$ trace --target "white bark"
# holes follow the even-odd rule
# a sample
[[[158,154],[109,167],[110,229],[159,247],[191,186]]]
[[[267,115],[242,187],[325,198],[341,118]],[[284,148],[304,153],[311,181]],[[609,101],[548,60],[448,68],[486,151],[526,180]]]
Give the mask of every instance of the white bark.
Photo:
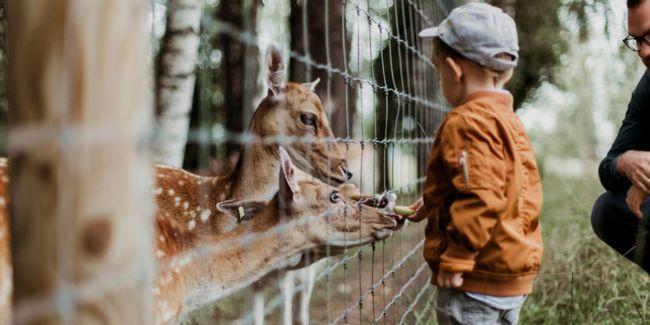
[[[196,65],[198,56],[200,24],[202,13],[203,0],[169,0],[168,4],[166,30],[161,45],[158,61],[156,87],[156,108],[159,115],[157,132],[154,142],[154,160],[174,166],[182,166],[189,125],[189,113],[191,108],[196,75]]]

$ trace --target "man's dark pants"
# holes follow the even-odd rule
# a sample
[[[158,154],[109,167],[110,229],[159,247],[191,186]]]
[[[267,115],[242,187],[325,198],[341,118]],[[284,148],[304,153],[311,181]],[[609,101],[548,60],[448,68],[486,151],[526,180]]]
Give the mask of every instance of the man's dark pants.
[[[591,218],[591,223],[594,231],[600,239],[630,260],[641,266],[646,272],[650,273],[650,234],[648,231],[647,223],[641,222],[629,209],[626,203],[626,193],[622,193],[606,192],[598,198],[593,207]],[[639,238],[639,229],[641,223],[641,234],[644,238],[645,243],[644,247],[637,246],[637,242]],[[646,216],[650,207],[650,202],[646,201],[643,206]],[[637,252],[638,249],[642,249],[642,252]]]

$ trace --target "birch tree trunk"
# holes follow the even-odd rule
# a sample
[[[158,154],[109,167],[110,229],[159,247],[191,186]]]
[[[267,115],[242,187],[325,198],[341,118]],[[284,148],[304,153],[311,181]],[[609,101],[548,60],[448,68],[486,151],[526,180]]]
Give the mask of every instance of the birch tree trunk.
[[[156,161],[179,167],[182,165],[189,126],[189,114],[192,104],[192,100],[196,76],[196,65],[200,40],[199,36],[203,2],[202,0],[168,0],[166,30],[163,37],[157,61],[156,88],[156,110],[159,124],[156,137],[154,141],[154,157]]]
[[[10,102],[9,121],[10,201],[12,259],[14,268],[14,324],[152,324],[153,225],[150,181],[152,177],[146,147],[146,137],[152,114],[152,96],[148,90],[150,81],[149,34],[146,27],[149,2],[145,0],[90,1],[86,0],[8,0],[9,90]]]

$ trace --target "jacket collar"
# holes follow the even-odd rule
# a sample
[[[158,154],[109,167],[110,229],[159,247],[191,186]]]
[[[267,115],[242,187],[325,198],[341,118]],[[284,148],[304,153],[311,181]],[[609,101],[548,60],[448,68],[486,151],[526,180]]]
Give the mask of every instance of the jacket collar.
[[[488,102],[495,104],[494,106],[505,109],[509,111],[514,111],[513,104],[514,101],[511,93],[505,90],[484,90],[475,92],[466,97],[463,102],[460,106],[467,104],[467,103],[475,101]]]

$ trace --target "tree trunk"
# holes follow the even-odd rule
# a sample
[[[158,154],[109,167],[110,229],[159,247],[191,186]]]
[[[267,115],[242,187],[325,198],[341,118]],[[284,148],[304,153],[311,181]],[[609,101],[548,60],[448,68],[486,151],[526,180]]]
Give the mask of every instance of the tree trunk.
[[[346,62],[350,47],[350,38],[347,34],[343,22],[344,17],[340,1],[332,0],[319,0],[315,1],[301,0],[291,0],[290,28],[291,32],[291,51],[309,56],[315,63],[328,64],[333,68],[346,71]],[[327,71],[308,66],[292,57],[290,64],[290,81],[299,82],[310,82],[319,77],[321,81],[316,90],[324,105],[326,111],[330,117],[332,129],[336,137],[353,137],[352,129],[356,104],[356,88],[347,86],[344,78],[339,74],[331,74]],[[329,46],[329,54],[327,50]]]
[[[150,161],[146,155],[146,136],[152,113],[150,88],[149,34],[146,27],[149,2],[144,0],[89,1],[85,0],[39,1],[9,0],[8,5],[9,83],[10,107],[9,116],[10,208],[14,274],[14,323],[75,323],[152,324],[152,287],[153,261],[151,179]]]
[[[203,0],[168,0],[166,31],[161,43],[160,52],[157,59],[156,88],[156,111],[159,125],[154,145],[154,157],[156,161],[176,166],[182,165],[189,125],[189,113],[192,106],[192,100],[196,76],[195,72],[199,45],[199,34]]]
[[[222,110],[225,114],[225,128],[231,134],[238,134],[246,131],[254,109],[253,97],[258,93],[257,89],[258,60],[259,52],[257,47],[245,44],[224,32],[220,39],[223,56],[222,64],[224,101]],[[261,0],[245,0],[243,1],[222,1],[218,13],[218,19],[234,26],[253,35],[256,35],[257,10]],[[226,143],[226,158],[240,151],[241,144],[230,141]]]

